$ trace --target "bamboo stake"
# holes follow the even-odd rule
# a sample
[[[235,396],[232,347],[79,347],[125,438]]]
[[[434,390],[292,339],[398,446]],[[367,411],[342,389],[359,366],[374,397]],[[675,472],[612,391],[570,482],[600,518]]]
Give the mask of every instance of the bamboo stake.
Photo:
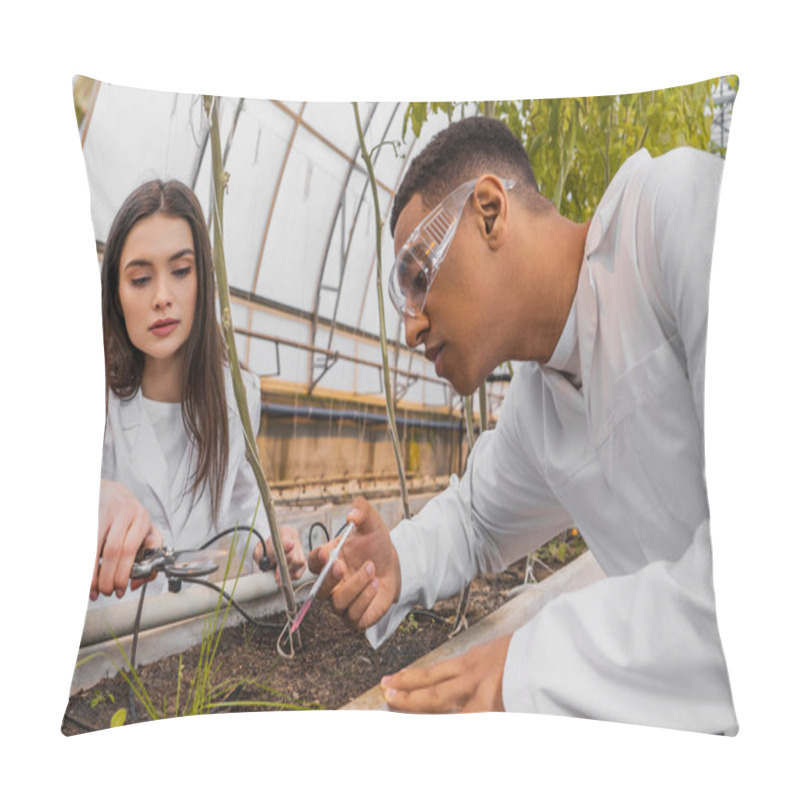
[[[376,284],[377,288],[384,389],[386,400],[390,434],[394,450],[400,484],[404,515],[407,520],[410,516],[406,480],[396,423],[389,366],[382,284],[382,261],[381,252],[382,226],[381,213],[377,190],[377,184],[370,155],[367,150],[357,103],[353,102],[353,107],[361,150],[361,154],[366,166],[372,191],[375,210],[376,228]]]
[[[472,405],[472,396],[464,396],[464,408],[467,438],[470,452],[473,448],[475,443],[474,430],[474,423]]]
[[[486,384],[484,381],[479,388],[480,425],[480,432],[481,434],[488,429],[488,409]]]
[[[236,401],[243,428],[247,461],[253,470],[267,515],[271,538],[278,563],[282,591],[285,599],[287,616],[290,620],[295,616],[297,607],[285,553],[283,547],[273,499],[261,465],[251,424],[244,386],[236,348],[230,305],[229,289],[224,255],[222,213],[224,194],[228,178],[223,170],[217,105],[213,97],[204,95],[204,107],[209,120],[214,192],[214,206],[212,211],[213,239],[213,257],[221,315],[221,326],[226,345]]]

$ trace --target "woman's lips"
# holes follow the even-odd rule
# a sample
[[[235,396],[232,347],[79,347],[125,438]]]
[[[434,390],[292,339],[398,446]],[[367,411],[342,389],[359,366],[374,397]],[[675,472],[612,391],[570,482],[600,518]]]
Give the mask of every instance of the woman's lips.
[[[150,332],[159,337],[165,337],[172,333],[177,328],[179,321],[172,319],[164,319],[166,320],[161,320],[153,324],[150,328]]]

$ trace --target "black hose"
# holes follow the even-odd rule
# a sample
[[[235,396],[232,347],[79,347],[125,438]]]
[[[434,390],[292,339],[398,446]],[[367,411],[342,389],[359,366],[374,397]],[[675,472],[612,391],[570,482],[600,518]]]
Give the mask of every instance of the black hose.
[[[130,663],[131,671],[135,670],[135,658],[144,599],[147,586],[147,581],[141,587],[141,592],[134,624],[131,650]],[[138,722],[138,716],[136,713],[134,703],[134,694],[132,685],[129,681],[128,688],[128,707],[130,716],[133,722]]]
[[[267,550],[265,541],[261,534],[253,526],[252,531],[262,545],[262,558],[259,564],[259,568],[263,571],[267,571],[270,565],[267,556]],[[217,534],[195,549],[201,550],[206,548],[224,536],[240,531],[241,529],[235,526]]]
[[[307,548],[310,553],[313,548],[312,536],[314,529],[317,527],[321,528],[326,542],[330,542],[330,536],[328,531],[326,527],[323,523],[319,522],[314,522],[309,529],[308,534],[308,548]]]
[[[263,622],[254,618],[247,614],[237,602],[225,590],[213,583],[200,578],[181,576],[181,581],[191,583],[195,583],[216,591],[226,600],[249,622],[261,627],[277,630],[282,630],[286,624]]]

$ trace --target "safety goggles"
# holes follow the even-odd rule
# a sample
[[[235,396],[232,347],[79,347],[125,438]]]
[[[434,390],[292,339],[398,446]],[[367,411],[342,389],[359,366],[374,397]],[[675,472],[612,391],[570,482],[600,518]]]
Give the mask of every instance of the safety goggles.
[[[472,180],[459,186],[428,214],[412,232],[399,252],[390,273],[388,287],[390,299],[401,316],[415,317],[423,311],[431,286],[452,242],[465,206],[477,182]],[[501,181],[508,191],[514,187],[514,179],[505,179]]]

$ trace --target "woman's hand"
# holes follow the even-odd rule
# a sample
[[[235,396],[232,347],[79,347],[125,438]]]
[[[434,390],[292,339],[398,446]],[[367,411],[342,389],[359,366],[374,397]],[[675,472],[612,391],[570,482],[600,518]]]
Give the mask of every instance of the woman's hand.
[[[292,526],[285,525],[280,528],[281,538],[291,581],[295,581],[300,578],[306,569],[306,558],[300,540],[299,532]],[[277,563],[273,544],[270,537],[266,541],[267,556],[270,566]],[[260,541],[254,549],[253,558],[257,563],[261,561],[263,550]],[[281,585],[280,568],[276,566],[275,571],[276,584]]]
[[[113,592],[121,599],[129,585],[132,591],[152,578],[129,580],[132,566],[140,547],[153,548],[161,547],[164,543],[160,532],[153,526],[148,513],[130,491],[122,484],[101,479],[98,524],[98,533],[96,559],[90,590],[90,600],[97,600],[100,594],[110,596]]]

